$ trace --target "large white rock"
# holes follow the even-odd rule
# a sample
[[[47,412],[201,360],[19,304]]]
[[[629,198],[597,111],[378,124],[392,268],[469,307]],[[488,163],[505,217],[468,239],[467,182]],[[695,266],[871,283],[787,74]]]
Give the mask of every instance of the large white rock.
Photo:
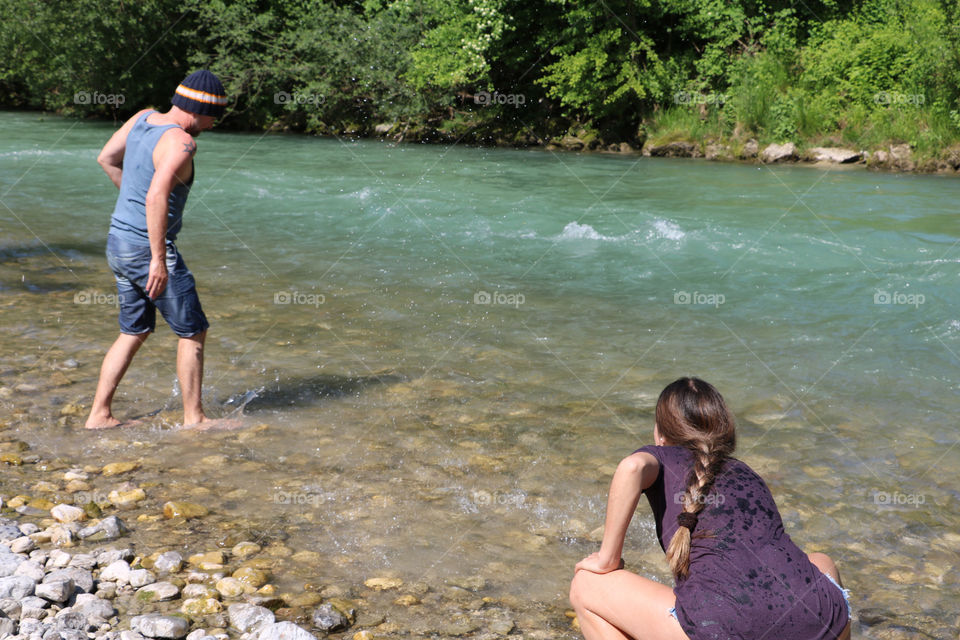
[[[131,571],[130,565],[125,560],[116,560],[102,569],[99,577],[100,581],[115,582],[122,585],[128,584]]]
[[[85,512],[81,508],[71,505],[63,504],[59,504],[51,508],[50,512],[53,518],[59,522],[64,523],[76,522],[85,519]]]
[[[189,631],[190,623],[185,618],[173,616],[166,616],[159,614],[147,614],[134,617],[131,621],[131,629],[149,638],[163,638],[173,640],[185,637]]]
[[[795,144],[791,142],[783,144],[772,144],[765,148],[760,154],[760,158],[763,163],[774,163],[779,162],[794,161],[798,158]]]
[[[284,621],[278,623],[268,624],[261,627],[255,636],[256,640],[316,640],[316,636],[306,630],[291,622]]]
[[[228,615],[231,626],[243,633],[255,630],[259,627],[275,623],[275,617],[272,611],[264,607],[245,603],[231,604],[228,608]]]

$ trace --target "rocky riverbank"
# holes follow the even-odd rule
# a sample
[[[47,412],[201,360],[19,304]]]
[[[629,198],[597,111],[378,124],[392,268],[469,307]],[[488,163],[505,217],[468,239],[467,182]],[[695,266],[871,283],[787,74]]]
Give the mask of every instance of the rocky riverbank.
[[[551,151],[593,152],[652,157],[699,158],[713,161],[742,162],[757,164],[773,164],[796,163],[826,166],[849,165],[884,171],[953,174],[960,174],[960,148],[943,148],[935,158],[924,156],[908,143],[893,143],[873,149],[856,149],[838,146],[809,146],[792,142],[762,144],[755,138],[725,140],[665,137],[639,132],[636,138],[628,141],[606,141],[596,132],[575,125],[563,135],[542,135],[526,130],[511,135],[504,131],[480,132],[404,126],[397,124],[379,124],[371,130],[350,129],[328,133],[340,136],[370,136],[397,142],[436,142],[449,144],[460,141],[488,146],[511,147],[541,147]]]
[[[307,549],[286,547],[282,528],[257,532],[238,522],[220,528],[226,532],[214,540],[184,545],[180,536],[166,542],[154,532],[145,541],[137,529],[148,523],[163,523],[167,530],[188,529],[198,534],[211,512],[205,505],[181,500],[166,501],[159,510],[147,500],[148,482],[137,482],[138,462],[119,461],[102,465],[73,466],[62,460],[45,460],[20,441],[0,443],[6,468],[30,471],[31,488],[11,491],[7,471],[0,502],[0,637],[21,640],[313,640],[327,636],[355,640],[417,636],[449,638],[462,636],[490,640],[510,635],[546,640],[576,637],[576,628],[563,608],[532,607],[518,598],[498,592],[488,577],[480,575],[435,581],[409,581],[391,572],[359,578],[355,585],[325,581],[323,564],[338,561]]]

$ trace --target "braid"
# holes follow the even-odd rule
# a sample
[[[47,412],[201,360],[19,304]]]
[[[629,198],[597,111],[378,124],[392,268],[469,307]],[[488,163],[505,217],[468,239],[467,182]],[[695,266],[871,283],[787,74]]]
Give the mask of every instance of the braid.
[[[716,451],[707,443],[700,443],[695,447],[689,447],[694,455],[694,464],[688,476],[687,487],[682,500],[683,509],[677,520],[680,525],[671,540],[666,552],[667,559],[676,579],[685,578],[689,572],[689,557],[693,530],[696,526],[699,514],[705,506],[706,498],[713,486],[714,481],[726,457],[724,453]],[[702,532],[697,532],[697,538],[706,535]]]
[[[677,581],[687,577],[690,567],[690,552],[692,539],[711,536],[710,532],[698,531],[694,534],[700,513],[707,503],[707,497],[728,456],[732,454],[735,447],[734,421],[721,396],[710,384],[695,378],[683,378],[668,386],[661,394],[656,411],[657,423],[661,432],[676,445],[682,446],[691,452],[693,460],[682,499],[682,510],[677,519],[678,526],[665,553],[671,569]]]

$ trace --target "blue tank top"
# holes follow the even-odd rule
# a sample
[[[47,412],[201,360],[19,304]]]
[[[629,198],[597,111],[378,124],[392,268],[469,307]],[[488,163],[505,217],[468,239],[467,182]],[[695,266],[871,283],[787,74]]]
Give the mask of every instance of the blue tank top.
[[[148,191],[155,172],[152,155],[155,147],[162,134],[177,124],[155,125],[147,123],[147,117],[156,111],[150,111],[140,117],[128,134],[125,148],[120,193],[111,218],[110,233],[134,245],[149,246],[145,204]],[[189,183],[175,185],[169,196],[167,222],[166,243],[173,243],[182,225],[182,214],[193,179],[192,174]]]

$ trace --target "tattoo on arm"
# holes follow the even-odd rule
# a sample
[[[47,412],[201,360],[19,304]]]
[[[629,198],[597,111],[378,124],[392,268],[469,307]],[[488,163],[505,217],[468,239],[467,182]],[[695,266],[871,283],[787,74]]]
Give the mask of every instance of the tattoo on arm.
[[[195,141],[191,140],[190,142],[183,142],[184,147],[183,151],[188,154],[193,154],[196,150],[197,147]]]

